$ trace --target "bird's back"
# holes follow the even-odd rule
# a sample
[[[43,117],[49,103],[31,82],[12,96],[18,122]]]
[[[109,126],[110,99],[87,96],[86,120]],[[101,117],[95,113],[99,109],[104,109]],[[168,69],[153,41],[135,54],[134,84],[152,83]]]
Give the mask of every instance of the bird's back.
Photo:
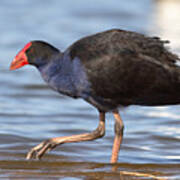
[[[116,29],[112,29],[114,30],[110,30],[86,37],[79,40],[69,47],[72,59],[76,56],[77,56],[85,63],[89,61],[99,60],[99,58],[102,58],[106,56],[110,56],[110,57],[114,54],[118,54],[125,51],[130,51],[145,55],[151,57],[152,57],[157,61],[161,62],[162,63],[173,64],[179,58],[174,54],[170,53],[164,45],[170,42],[168,41],[164,41],[157,37],[147,37],[142,34],[134,32]]]

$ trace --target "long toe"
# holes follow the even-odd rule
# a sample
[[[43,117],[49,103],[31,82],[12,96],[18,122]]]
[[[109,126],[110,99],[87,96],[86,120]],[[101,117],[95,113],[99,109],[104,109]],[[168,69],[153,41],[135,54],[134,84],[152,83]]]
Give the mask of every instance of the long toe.
[[[34,156],[37,160],[37,155],[39,150],[42,148],[44,143],[40,143],[40,144],[31,149],[28,153],[26,157],[27,160],[32,159]]]
[[[33,157],[39,160],[45,153],[51,150],[56,146],[52,140],[51,139],[46,141],[45,141],[36,146],[29,151],[26,157],[27,160],[34,158]]]
[[[27,154],[26,159],[28,160],[32,159],[35,153],[35,150],[34,152],[32,148]]]

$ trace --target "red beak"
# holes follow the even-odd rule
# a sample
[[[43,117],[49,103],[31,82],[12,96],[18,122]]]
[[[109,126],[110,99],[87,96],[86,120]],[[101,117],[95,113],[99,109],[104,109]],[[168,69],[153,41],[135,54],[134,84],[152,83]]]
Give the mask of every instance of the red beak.
[[[14,70],[24,66],[25,65],[29,64],[28,59],[26,53],[27,49],[29,49],[32,44],[30,41],[29,43],[25,45],[25,46],[16,56],[12,62],[10,68],[10,70]]]
[[[10,70],[14,70],[24,66],[25,65],[29,64],[27,58],[26,54],[22,51],[18,53],[12,62],[10,68]]]

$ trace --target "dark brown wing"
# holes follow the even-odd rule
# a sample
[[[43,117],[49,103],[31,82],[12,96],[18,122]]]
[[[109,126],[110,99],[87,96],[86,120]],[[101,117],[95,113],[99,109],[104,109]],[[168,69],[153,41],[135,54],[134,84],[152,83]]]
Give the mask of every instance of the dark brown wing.
[[[169,52],[164,46],[165,41],[162,41],[158,38],[149,38],[137,33],[119,30],[111,30],[84,38],[77,42],[69,48],[72,59],[75,57],[79,58],[85,67],[91,86],[91,90],[92,96],[103,98],[103,100],[118,105],[140,104],[145,105],[163,104],[163,98],[168,94],[173,92],[172,79],[173,74],[171,69],[175,66],[175,63],[178,58],[177,56]]]

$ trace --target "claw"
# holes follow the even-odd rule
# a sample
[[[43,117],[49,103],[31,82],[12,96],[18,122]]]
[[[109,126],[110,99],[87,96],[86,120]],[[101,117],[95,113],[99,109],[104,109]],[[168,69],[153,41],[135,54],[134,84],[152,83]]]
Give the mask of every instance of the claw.
[[[50,140],[45,141],[36,146],[29,151],[26,157],[27,160],[32,159],[34,157],[38,160],[42,159],[41,158],[45,153],[51,151],[54,147],[55,149],[56,144],[50,139]]]

